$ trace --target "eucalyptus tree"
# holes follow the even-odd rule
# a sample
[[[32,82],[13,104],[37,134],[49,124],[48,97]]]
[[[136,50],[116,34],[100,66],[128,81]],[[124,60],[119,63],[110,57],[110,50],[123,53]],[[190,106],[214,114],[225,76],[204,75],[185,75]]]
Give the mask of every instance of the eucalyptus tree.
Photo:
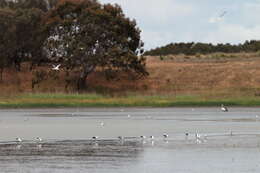
[[[143,52],[143,43],[140,38],[140,30],[137,26],[135,21],[125,17],[124,13],[119,5],[104,4],[104,6],[95,0],[60,0],[55,8],[52,9],[46,19],[46,30],[49,35],[44,46],[49,57],[53,61],[61,62],[68,75],[73,72],[78,71],[77,78],[77,88],[80,90],[86,88],[86,80],[89,75],[97,69],[103,70],[109,74],[114,74],[115,72],[124,71],[142,76],[148,74],[145,68],[145,60],[143,56],[141,56]]]
[[[21,62],[28,60],[32,61],[33,63],[41,60],[43,56],[42,55],[42,47],[43,43],[46,38],[42,29],[42,24],[41,22],[45,12],[46,12],[48,6],[47,4],[48,0],[44,1],[40,0],[0,0],[0,11],[2,15],[0,15],[0,19],[2,22],[0,30],[6,30],[0,32],[4,35],[0,39],[1,39],[2,49],[9,51],[1,51],[1,56],[8,57],[8,62],[14,64],[16,69],[19,71]],[[3,59],[3,57],[0,58]]]
[[[14,11],[13,11],[9,9],[0,9],[0,79],[2,82],[2,76],[4,68],[7,67],[8,64],[10,64],[10,57],[13,57],[15,53],[15,50],[16,49],[12,48],[16,46],[15,31],[15,26],[13,22],[15,14]]]
[[[36,8],[41,9],[41,10],[46,12],[52,8],[57,4],[58,0],[0,0],[0,8],[6,8],[6,7],[15,9],[19,8],[26,9]]]

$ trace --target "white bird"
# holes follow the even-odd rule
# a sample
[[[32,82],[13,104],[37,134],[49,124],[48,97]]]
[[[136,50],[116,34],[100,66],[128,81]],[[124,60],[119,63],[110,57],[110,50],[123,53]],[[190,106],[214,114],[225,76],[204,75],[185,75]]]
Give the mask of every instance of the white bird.
[[[141,139],[145,139],[146,137],[147,136],[142,136],[144,135],[140,136]]]
[[[101,122],[100,125],[103,126],[106,124],[103,122]]]
[[[196,143],[200,144],[201,143],[203,142],[202,136],[200,134],[196,133],[195,132]]]
[[[98,136],[93,136],[92,138],[93,140],[97,140],[98,138]]]
[[[168,134],[164,133],[163,136],[164,138],[168,138],[170,136]]]
[[[16,137],[16,142],[19,143],[23,142],[22,141],[22,139],[18,137],[17,139]]]
[[[35,139],[37,143],[38,143],[42,142],[42,138],[38,137]]]
[[[201,135],[197,133],[195,133],[195,137],[196,139],[200,139],[201,137]]]
[[[153,134],[152,136],[151,134],[150,139],[152,139],[153,141],[154,137]]]
[[[127,117],[130,118],[131,116],[129,113]]]
[[[224,112],[228,112],[227,106],[226,108],[222,103],[221,107],[221,111]]]
[[[56,65],[58,66],[52,65],[53,66],[52,70],[57,71],[61,70],[58,68],[62,65],[60,64]]]

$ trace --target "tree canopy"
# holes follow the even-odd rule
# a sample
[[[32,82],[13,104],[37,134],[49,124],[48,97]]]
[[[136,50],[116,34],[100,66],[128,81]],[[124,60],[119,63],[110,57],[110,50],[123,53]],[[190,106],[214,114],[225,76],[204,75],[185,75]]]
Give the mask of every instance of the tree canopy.
[[[250,40],[252,41],[245,41],[244,44],[233,45],[228,43],[226,44],[221,44],[214,45],[210,43],[196,43],[192,42],[188,43],[172,43],[165,46],[159,47],[145,52],[145,55],[159,55],[182,54],[193,55],[198,53],[201,54],[218,53],[216,52],[229,53],[250,52],[255,52],[260,51],[260,41],[254,40]]]
[[[148,74],[145,68],[145,60],[143,56],[143,43],[140,37],[140,30],[137,26],[135,21],[126,17],[119,5],[105,4],[101,4],[95,0],[18,0],[14,1],[8,0],[2,0],[0,3],[0,22],[1,26],[0,49],[0,64],[6,64],[3,62],[9,62],[15,64],[18,71],[21,62],[26,61],[31,61],[32,63],[47,62],[60,63],[68,76],[73,73],[77,75],[76,82],[79,90],[84,88],[86,83],[86,77],[97,69],[104,71],[111,76],[111,74],[115,74],[119,71],[123,71],[139,76],[143,76]]]
[[[140,38],[140,31],[137,27],[135,21],[125,17],[120,6],[108,4],[102,5],[94,0],[79,0],[77,1],[67,0],[59,2],[55,9],[51,10],[46,19],[47,29],[49,36],[45,43],[45,47],[47,48],[50,58],[55,61],[62,62],[62,65],[69,71],[80,70],[78,82],[78,88],[84,87],[85,81],[88,75],[98,68],[108,72],[111,74],[120,70],[132,72],[142,75],[148,74],[147,73],[144,67],[144,58],[138,55],[143,53],[142,50],[143,44]]]

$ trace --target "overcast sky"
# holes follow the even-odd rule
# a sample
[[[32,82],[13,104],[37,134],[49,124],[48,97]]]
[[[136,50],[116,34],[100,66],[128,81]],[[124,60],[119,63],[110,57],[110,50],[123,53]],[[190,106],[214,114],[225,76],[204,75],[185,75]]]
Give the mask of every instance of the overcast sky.
[[[169,43],[180,42],[200,42],[223,43],[231,43],[233,44],[242,43],[246,40],[256,39],[260,39],[260,0],[98,0],[102,3],[117,3],[122,7],[126,16],[136,20],[140,29],[142,30],[142,39],[145,43],[146,50],[152,48],[165,45]],[[223,13],[224,17],[220,17]]]

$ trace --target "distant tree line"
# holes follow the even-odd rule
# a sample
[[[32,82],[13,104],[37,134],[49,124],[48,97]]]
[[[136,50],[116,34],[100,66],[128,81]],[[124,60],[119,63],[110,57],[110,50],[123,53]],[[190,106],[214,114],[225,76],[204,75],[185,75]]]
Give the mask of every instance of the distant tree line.
[[[155,56],[166,55],[174,54],[172,55],[181,54],[191,55],[200,54],[207,54],[220,52],[223,53],[229,53],[250,52],[255,52],[260,51],[260,41],[256,40],[252,40],[250,41],[246,41],[242,44],[234,45],[228,43],[226,44],[220,44],[214,45],[210,43],[196,43],[192,42],[188,43],[172,43],[165,46],[159,47],[145,52],[145,55],[151,55]]]
[[[61,64],[61,68],[65,73],[69,83],[76,83],[78,89],[85,88],[86,80],[89,75],[97,69],[102,70],[112,78],[119,71],[123,71],[142,76],[148,74],[145,68],[145,60],[143,56],[143,43],[140,37],[140,30],[137,26],[135,21],[126,17],[119,5],[101,4],[96,0],[0,0],[0,80],[2,80],[3,70],[7,67],[15,67],[16,71],[20,71],[22,62],[28,62],[31,64],[30,69],[35,69],[42,64],[46,63]],[[45,79],[43,73],[36,73],[41,79]]]

